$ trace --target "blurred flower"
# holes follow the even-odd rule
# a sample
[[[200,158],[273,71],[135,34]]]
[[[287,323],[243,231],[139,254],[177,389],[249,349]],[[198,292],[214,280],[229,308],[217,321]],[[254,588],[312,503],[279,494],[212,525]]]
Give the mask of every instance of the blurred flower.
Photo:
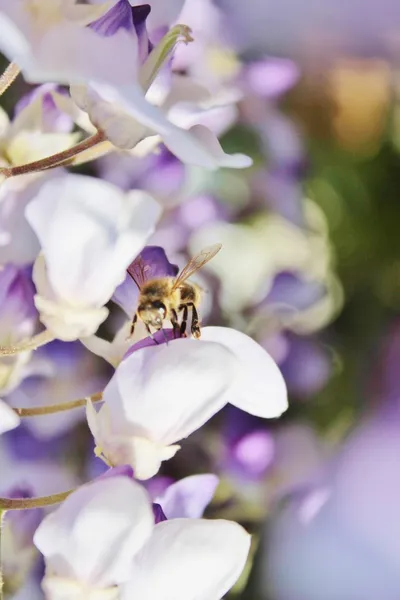
[[[101,363],[78,342],[67,343],[55,341],[36,351],[35,357],[43,361],[45,365],[43,372],[26,378],[17,389],[8,396],[8,401],[11,406],[30,408],[71,401],[88,396],[102,390],[107,381],[107,371]],[[39,440],[50,440],[62,435],[71,430],[73,426],[84,419],[84,409],[75,408],[74,410],[37,418],[26,419],[24,425]]]
[[[400,583],[398,564],[399,536],[398,500],[399,480],[398,456],[399,452],[399,411],[395,408],[374,416],[352,434],[334,459],[327,464],[325,469],[302,483],[285,502],[272,527],[268,553],[268,567],[265,571],[264,588],[270,587],[274,599],[323,600],[356,600],[360,598],[371,600],[378,596],[387,599],[394,599],[399,595]]]
[[[298,336],[291,334],[287,334],[288,351],[283,361],[278,363],[281,369],[290,394],[303,398],[311,398],[323,388],[331,376],[333,367],[333,359],[327,348],[326,348],[314,338],[303,336]]]
[[[13,597],[22,587],[25,581],[29,575],[38,558],[37,552],[33,544],[33,535],[43,516],[43,512],[40,508],[22,511],[7,511],[2,522],[2,573],[4,584],[6,597],[9,595]],[[7,497],[12,498],[29,498],[33,495],[28,488],[15,488],[7,492]]]
[[[286,388],[279,371],[269,355],[257,344],[242,333],[226,328],[211,327],[202,329],[201,341],[189,339],[174,340],[168,344],[153,345],[128,354],[105,389],[103,397],[105,403],[98,413],[89,402],[87,412],[89,425],[98,447],[97,452],[110,464],[132,464],[137,478],[148,479],[157,473],[162,461],[172,458],[180,447],[176,443],[198,429],[228,402],[240,407],[246,411],[268,419],[280,416],[287,408]]]
[[[395,57],[397,48],[395,23],[399,22],[400,14],[398,5],[388,0],[381,3],[373,2],[364,20],[359,18],[365,7],[363,0],[352,0],[352,2],[336,2],[329,0],[322,11],[318,2],[309,2],[304,5],[291,0],[266,4],[261,0],[254,0],[245,5],[239,0],[217,0],[216,4],[223,12],[227,29],[231,33],[230,38],[237,48],[252,54],[262,54],[268,51],[279,56],[291,56],[311,66],[326,67],[326,61],[341,55],[374,56]]]
[[[7,265],[0,268],[0,344],[4,346],[12,345],[33,334],[37,324],[37,313],[33,304],[34,291],[32,283],[27,271],[15,267],[11,265]],[[32,353],[28,351],[15,356],[5,357],[0,358],[0,390],[3,395],[8,393],[15,389],[23,379],[41,369],[37,361],[31,361]]]
[[[51,600],[73,594],[77,599],[130,597],[169,599],[209,598],[211,593],[218,600],[228,591],[242,571],[249,549],[249,536],[239,525],[225,521],[205,521],[197,519],[175,519],[154,525],[153,509],[145,490],[129,478],[119,476],[86,485],[71,495],[62,506],[46,518],[35,533],[34,542],[45,556],[47,569],[43,584],[46,595]],[[184,570],[177,570],[177,565],[184,566]]]
[[[34,299],[42,321],[55,336],[66,341],[91,335],[106,318],[108,311],[104,306],[124,277],[126,268],[142,247],[153,230],[161,209],[151,197],[138,191],[125,195],[116,188],[100,180],[81,175],[67,175],[59,185],[52,182],[47,183],[27,208],[27,218],[40,239],[43,254],[39,256],[35,264],[33,277],[38,292]],[[75,233],[71,244],[71,232]]]

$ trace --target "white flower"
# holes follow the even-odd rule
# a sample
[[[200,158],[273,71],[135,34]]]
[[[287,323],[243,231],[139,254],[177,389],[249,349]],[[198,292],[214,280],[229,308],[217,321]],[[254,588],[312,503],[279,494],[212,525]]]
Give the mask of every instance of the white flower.
[[[158,472],[162,461],[172,458],[180,447],[176,444],[199,428],[228,402],[252,414],[267,418],[279,417],[287,407],[286,387],[279,369],[264,349],[246,335],[228,328],[203,328],[201,341],[190,339],[182,339],[137,350],[122,361],[104,392],[104,404],[97,414],[90,402],[87,407],[88,422],[97,445],[97,451],[110,465],[131,464],[138,479],[148,479]]]
[[[119,81],[126,81],[131,72],[130,61],[121,61],[121,56],[135,56],[137,50],[136,45],[128,34],[121,30],[115,35],[109,38],[98,35],[85,25],[102,16],[110,7],[113,2],[105,2],[95,5],[84,5],[72,0],[0,0],[0,50],[22,69],[25,79],[34,83],[51,81],[68,84],[72,81],[83,81],[90,77],[98,80]]]
[[[4,401],[0,399],[0,435],[5,432],[13,429],[17,427],[20,423],[20,419],[13,409],[8,406]]]
[[[35,300],[42,321],[55,336],[66,341],[92,335],[109,312],[104,306],[118,285],[124,279],[127,266],[140,251],[153,231],[161,210],[158,204],[147,194],[135,191],[124,194],[118,188],[94,178],[80,175],[68,175],[61,179],[45,184],[26,210],[27,219],[40,240],[42,251],[35,264],[33,276],[37,289]]]
[[[242,527],[232,522],[219,520],[207,521],[200,519],[176,519],[155,525],[151,502],[144,489],[138,484],[127,477],[113,476],[88,484],[72,494],[54,513],[46,517],[35,533],[34,542],[45,557],[46,571],[42,584],[47,600],[99,600],[115,598],[149,600],[181,600],[218,600],[228,591],[238,578],[245,564],[250,544],[250,537]]]
[[[147,138],[153,138],[153,146],[162,141],[182,162],[196,165],[213,171],[221,167],[242,168],[249,167],[252,163],[250,158],[242,154],[229,155],[224,152],[215,134],[205,126],[193,123],[199,118],[203,119],[207,111],[199,106],[197,113],[192,109],[185,112],[185,95],[179,96],[174,89],[162,100],[161,107],[157,106],[159,90],[153,85],[147,92],[145,85],[143,91],[137,84],[123,87],[100,85],[93,82],[88,86],[71,86],[71,94],[78,106],[89,115],[91,122],[105,133],[114,146],[121,149],[131,149]],[[178,89],[182,93],[183,86]],[[182,107],[179,112],[180,102]]]

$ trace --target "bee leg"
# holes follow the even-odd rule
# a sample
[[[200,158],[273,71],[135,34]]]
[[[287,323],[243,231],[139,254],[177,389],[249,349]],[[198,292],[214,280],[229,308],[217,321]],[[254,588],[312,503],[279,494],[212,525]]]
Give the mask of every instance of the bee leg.
[[[136,322],[137,324],[137,318],[138,320],[137,314],[135,314],[132,320],[129,336],[126,338],[128,339],[133,335],[135,328]]]
[[[151,330],[148,324],[146,324],[146,329],[150,336],[152,338],[155,343],[155,344],[159,345],[159,344]]]
[[[188,306],[190,306],[192,310],[192,315],[191,332],[194,338],[198,339],[201,335],[200,327],[200,323],[196,307],[193,303],[188,303]]]
[[[179,333],[179,328],[178,317],[177,312],[173,309],[171,309],[171,319],[170,319],[173,326],[174,340],[177,336],[178,331]]]
[[[183,311],[182,322],[181,320],[180,330],[180,334],[182,338],[185,335],[187,323],[188,315],[188,306],[186,305],[181,305],[178,309]]]

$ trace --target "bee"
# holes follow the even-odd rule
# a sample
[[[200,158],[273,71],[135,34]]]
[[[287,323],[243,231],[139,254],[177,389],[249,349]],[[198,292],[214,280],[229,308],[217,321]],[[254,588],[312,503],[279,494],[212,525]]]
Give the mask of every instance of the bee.
[[[187,281],[192,275],[200,269],[218,253],[222,246],[220,243],[204,249],[190,260],[176,277],[167,276],[156,278],[146,278],[146,271],[150,270],[149,266],[144,265],[140,258],[133,262],[128,272],[138,287],[140,293],[137,310],[132,321],[130,336],[134,333],[135,326],[139,318],[144,323],[148,333],[152,335],[151,327],[157,331],[162,329],[164,320],[169,320],[172,324],[174,332],[179,332],[182,337],[186,332],[189,310],[191,310],[191,333],[196,340],[201,336],[199,315],[197,309],[201,299],[202,289],[197,285]],[[182,319],[179,325],[178,316],[182,312]]]

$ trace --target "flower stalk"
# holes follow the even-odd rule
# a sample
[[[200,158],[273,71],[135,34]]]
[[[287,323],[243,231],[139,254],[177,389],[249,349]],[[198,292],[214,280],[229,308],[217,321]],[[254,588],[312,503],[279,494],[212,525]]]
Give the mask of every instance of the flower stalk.
[[[14,81],[17,77],[19,75],[20,71],[19,67],[14,63],[10,63],[6,69],[0,77],[0,95],[2,95]]]
[[[106,135],[99,129],[95,134],[83,140],[70,148],[54,154],[39,160],[22,165],[0,168],[0,175],[1,175],[7,178],[25,174],[28,174],[50,169],[67,164],[76,156],[106,141]]]
[[[44,507],[60,503],[66,499],[69,495],[75,491],[75,489],[72,489],[47,496],[28,498],[12,498],[0,497],[0,512],[8,510],[23,510]]]
[[[21,417],[30,417],[54,414],[71,410],[75,408],[86,406],[88,400],[94,403],[102,401],[103,396],[102,392],[98,392],[88,397],[67,402],[38,407],[22,408],[13,408],[17,415]]]
[[[53,335],[47,330],[45,330],[29,339],[21,341],[21,342],[12,346],[6,347],[0,346],[0,357],[8,356],[12,356],[26,351],[36,350],[40,347],[49,343],[55,339]]]

